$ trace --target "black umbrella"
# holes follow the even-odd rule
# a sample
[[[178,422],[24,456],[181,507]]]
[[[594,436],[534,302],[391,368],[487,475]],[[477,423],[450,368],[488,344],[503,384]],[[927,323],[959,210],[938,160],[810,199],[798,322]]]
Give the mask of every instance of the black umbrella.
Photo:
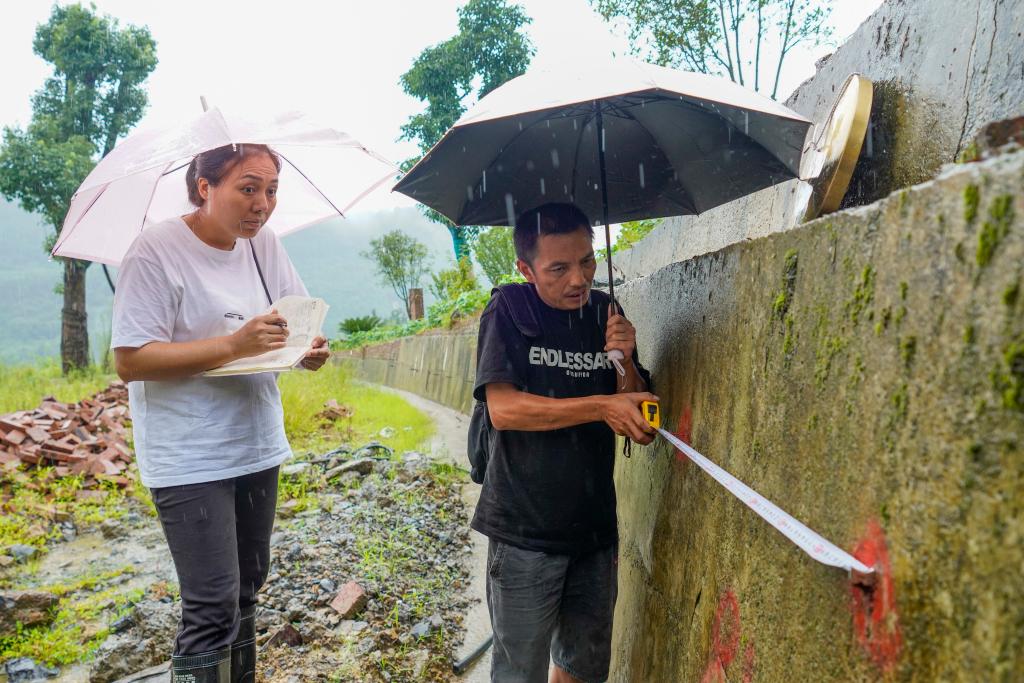
[[[495,89],[473,106],[393,188],[440,212],[457,225],[513,225],[520,212],[553,201],[573,202],[592,218],[599,215],[605,225],[610,293],[613,299],[609,223],[699,213],[798,175],[801,151],[810,121],[784,106],[722,78],[686,72],[620,59],[598,67],[532,71]]]

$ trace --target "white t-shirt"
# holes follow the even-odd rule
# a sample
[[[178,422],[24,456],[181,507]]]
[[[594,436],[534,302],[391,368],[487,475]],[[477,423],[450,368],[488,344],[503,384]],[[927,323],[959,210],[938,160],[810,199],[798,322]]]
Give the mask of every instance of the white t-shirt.
[[[282,407],[275,372],[249,375],[208,378],[198,376],[172,381],[134,381],[128,383],[135,447],[143,485],[154,488],[220,480],[257,472],[279,465],[292,454],[284,432]],[[269,306],[248,242],[240,238],[230,252],[211,247],[196,237],[180,217],[144,229],[129,249],[119,269],[113,312],[112,347],[139,348],[151,342],[186,342],[230,334]],[[308,295],[276,234],[264,228],[251,240],[273,301],[286,295]]]

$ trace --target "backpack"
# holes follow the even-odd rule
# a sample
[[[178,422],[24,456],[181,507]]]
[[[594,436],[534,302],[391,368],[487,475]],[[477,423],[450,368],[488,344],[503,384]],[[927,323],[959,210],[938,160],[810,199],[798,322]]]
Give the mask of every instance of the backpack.
[[[492,298],[499,294],[499,305],[503,305],[519,332],[527,338],[535,338],[540,335],[541,327],[534,300],[536,296],[532,291],[532,286],[526,283],[515,283],[493,288],[491,292]],[[492,426],[485,401],[476,400],[474,404],[469,425],[467,451],[471,468],[470,473],[472,481],[479,484],[483,483],[490,454]]]

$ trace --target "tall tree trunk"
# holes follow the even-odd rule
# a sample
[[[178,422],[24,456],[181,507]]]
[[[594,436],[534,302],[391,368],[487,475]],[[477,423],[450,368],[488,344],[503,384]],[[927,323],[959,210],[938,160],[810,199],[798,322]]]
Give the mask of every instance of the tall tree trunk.
[[[63,290],[64,304],[62,313],[61,351],[62,369],[65,374],[74,369],[87,367],[89,363],[89,351],[86,303],[86,269],[88,264],[74,259],[64,259],[64,271]]]

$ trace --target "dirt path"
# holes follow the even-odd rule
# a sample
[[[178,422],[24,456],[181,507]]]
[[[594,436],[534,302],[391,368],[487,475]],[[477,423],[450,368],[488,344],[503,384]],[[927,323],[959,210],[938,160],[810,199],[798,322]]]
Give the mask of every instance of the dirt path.
[[[469,416],[412,393],[379,385],[373,385],[378,389],[399,395],[434,421],[436,429],[430,445],[432,458],[465,468],[467,464],[466,457],[466,442]],[[485,577],[487,550],[487,538],[475,531],[471,531],[473,551],[470,561],[472,566],[469,594],[475,601],[466,618],[466,637],[457,653],[457,660],[465,657],[490,636],[490,622],[486,606]],[[491,653],[489,648],[459,680],[469,683],[486,683],[489,679]],[[480,486],[470,481],[463,486],[463,497],[470,519],[473,514],[480,491]]]

